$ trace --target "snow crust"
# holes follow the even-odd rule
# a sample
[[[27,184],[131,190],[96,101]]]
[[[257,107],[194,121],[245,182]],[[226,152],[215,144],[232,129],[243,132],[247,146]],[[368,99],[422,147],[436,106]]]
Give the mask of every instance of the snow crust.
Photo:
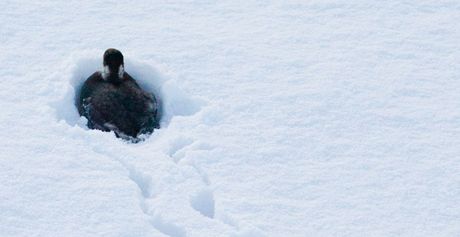
[[[179,237],[228,236],[235,237],[290,236],[458,236],[460,232],[460,106],[460,45],[460,2],[447,0],[437,1],[341,1],[337,0],[287,1],[89,1],[0,1],[0,142],[0,236],[164,236]],[[75,96],[84,80],[96,70],[102,70],[102,53],[109,47],[120,49],[126,58],[126,70],[147,90],[154,92],[161,99],[162,127],[141,143],[131,144],[115,138],[114,134],[87,129],[74,106]]]

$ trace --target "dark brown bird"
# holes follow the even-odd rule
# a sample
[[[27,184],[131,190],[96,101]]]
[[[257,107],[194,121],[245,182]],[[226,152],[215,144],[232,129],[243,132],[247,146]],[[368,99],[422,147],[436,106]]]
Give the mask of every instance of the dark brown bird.
[[[124,62],[122,53],[115,49],[110,48],[105,51],[103,58],[104,72],[96,72],[89,77],[81,88],[79,98],[77,102],[78,111],[81,116],[85,116],[88,120],[88,127],[91,129],[96,129],[104,131],[114,131],[117,136],[137,142],[139,135],[152,133],[155,128],[159,128],[159,124],[157,116],[158,108],[158,104],[153,94],[144,91],[129,74],[124,71]]]

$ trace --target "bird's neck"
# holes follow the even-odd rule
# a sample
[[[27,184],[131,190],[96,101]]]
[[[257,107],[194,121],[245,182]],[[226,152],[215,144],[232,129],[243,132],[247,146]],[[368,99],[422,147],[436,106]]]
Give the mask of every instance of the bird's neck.
[[[114,83],[119,83],[124,77],[124,69],[123,65],[120,65],[117,71],[110,68],[108,67],[110,66],[104,66],[104,70],[102,72],[102,76],[104,80]]]

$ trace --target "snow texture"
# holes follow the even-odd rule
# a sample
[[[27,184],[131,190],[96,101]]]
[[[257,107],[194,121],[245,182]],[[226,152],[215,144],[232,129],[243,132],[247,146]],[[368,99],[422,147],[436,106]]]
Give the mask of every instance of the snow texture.
[[[7,1],[0,1],[0,140],[0,236],[103,236],[124,237],[157,236],[186,237],[221,236],[241,237],[284,236],[459,236],[460,232],[460,72],[460,2],[448,0],[394,1],[342,1],[338,0],[284,1],[72,1]],[[109,47],[120,49],[126,58],[125,69],[147,90],[155,93],[161,101],[162,127],[141,143],[131,144],[116,138],[114,134],[88,129],[75,108],[75,96],[84,80],[95,71],[102,69],[102,54]]]

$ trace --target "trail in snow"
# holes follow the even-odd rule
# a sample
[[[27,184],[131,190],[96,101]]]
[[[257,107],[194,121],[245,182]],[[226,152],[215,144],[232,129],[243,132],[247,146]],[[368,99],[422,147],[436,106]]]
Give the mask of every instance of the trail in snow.
[[[126,65],[132,75],[144,89],[150,91],[160,98],[160,113],[162,118],[160,122],[163,129],[167,129],[168,123],[176,116],[191,116],[199,111],[204,102],[189,97],[164,76],[160,74],[157,70],[146,64],[138,62],[133,62],[128,59]],[[185,229],[180,222],[176,222],[168,220],[163,217],[161,212],[155,210],[155,205],[150,204],[155,202],[155,198],[160,194],[155,192],[154,184],[151,176],[143,172],[141,168],[137,168],[127,160],[130,159],[137,159],[137,155],[123,154],[117,154],[118,151],[111,151],[99,146],[93,146],[92,148],[95,152],[105,156],[117,162],[126,169],[129,179],[136,184],[139,190],[139,206],[144,214],[149,216],[149,221],[153,227],[163,234],[174,237],[183,237],[187,235]],[[56,110],[56,116],[58,120],[64,119],[71,126],[79,126],[83,130],[87,130],[85,123],[85,119],[79,116],[75,109],[75,99],[79,92],[79,89],[87,76],[99,68],[99,58],[80,58],[73,56],[68,62],[70,65],[63,66],[71,73],[63,76],[71,79],[65,96],[54,103],[50,103]],[[190,206],[199,213],[208,218],[214,218],[214,201],[213,192],[210,186],[210,182],[207,176],[199,167],[194,164],[189,162],[184,164],[193,168],[198,175],[195,175],[204,182],[201,189],[189,194],[190,202]],[[193,146],[195,139],[180,136],[170,142],[169,147],[163,154],[175,164],[180,171],[181,167],[178,165],[185,156],[187,150],[207,150],[210,146]],[[58,76],[62,77],[61,72]]]
[[[460,71],[458,66],[460,61],[460,2],[451,0],[397,1],[376,1],[360,0],[349,2],[334,0],[288,1],[186,1],[182,2],[137,0],[131,2],[83,1],[0,1],[0,140],[0,234],[7,236],[185,236],[189,237],[218,236],[245,237],[270,236],[457,236],[460,231],[459,144],[460,124]],[[110,47],[119,48],[125,55],[126,69],[146,89],[158,95],[162,106],[162,127],[140,144],[130,144],[118,139],[111,133],[88,130],[74,107],[74,97],[81,83],[92,73],[100,68],[103,51]]]

